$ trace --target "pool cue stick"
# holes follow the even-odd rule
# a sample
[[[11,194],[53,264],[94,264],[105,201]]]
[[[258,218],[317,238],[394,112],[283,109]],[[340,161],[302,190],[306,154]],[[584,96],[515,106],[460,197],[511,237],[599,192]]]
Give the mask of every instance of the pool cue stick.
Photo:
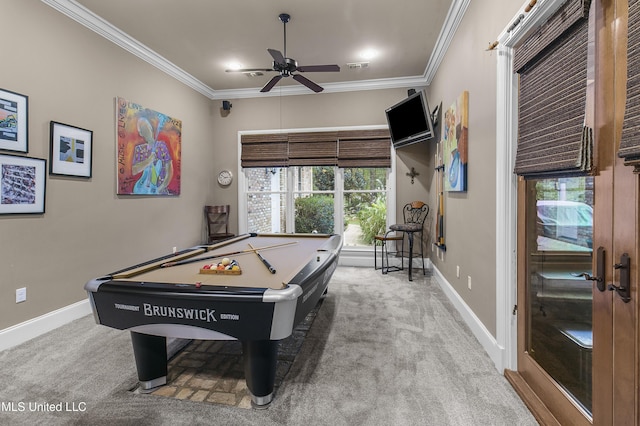
[[[249,253],[259,250],[271,249],[293,244],[297,244],[297,241],[290,242],[261,247],[256,249],[247,249],[238,251],[219,254],[214,255],[210,256],[197,258],[165,263],[160,266],[162,267],[170,267],[175,266],[207,260],[217,258]]]
[[[260,250],[259,249],[255,249],[249,242],[248,246],[252,249],[269,271],[270,273],[275,274],[276,272],[275,268],[256,250]]]

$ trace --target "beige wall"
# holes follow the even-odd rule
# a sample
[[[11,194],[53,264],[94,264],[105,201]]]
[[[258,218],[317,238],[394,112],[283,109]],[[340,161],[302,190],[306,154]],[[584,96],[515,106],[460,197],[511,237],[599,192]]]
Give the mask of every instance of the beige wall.
[[[2,11],[3,33],[13,35],[6,40],[0,72],[0,87],[29,96],[29,157],[49,158],[49,124],[51,120],[93,130],[93,177],[89,180],[46,176],[46,211],[44,215],[0,215],[0,330],[87,298],[82,286],[88,279],[171,251],[172,247],[187,247],[201,242],[203,218],[202,207],[211,194],[212,178],[210,162],[214,149],[211,101],[39,1],[12,0],[5,3]],[[120,197],[115,195],[115,96],[120,96],[183,121],[182,150],[182,190],[180,197],[164,198]],[[15,304],[15,288],[27,286],[27,302]]]
[[[496,324],[496,242],[495,238],[496,220],[496,104],[497,52],[486,51],[488,46],[508,24],[521,6],[521,1],[493,0],[487,2],[471,2],[460,26],[435,77],[428,90],[430,103],[443,102],[443,109],[448,108],[464,90],[469,91],[469,135],[467,193],[445,193],[445,225],[446,251],[440,259],[432,255],[433,262],[489,331],[495,336]],[[431,203],[435,206],[435,178],[429,188]],[[472,282],[471,291],[467,286],[467,279],[470,275]],[[460,266],[460,278],[456,276],[456,266]],[[429,158],[433,164],[434,147]]]
[[[237,131],[386,124],[383,110],[406,96],[406,89],[239,99],[229,99],[234,106],[228,116],[221,113],[221,101],[211,101],[40,2],[12,0],[3,11],[4,32],[21,36],[13,38],[11,60],[4,60],[0,70],[0,87],[30,96],[29,157],[48,158],[50,119],[94,130],[93,178],[89,180],[47,177],[46,214],[33,216],[0,216],[0,330],[84,299],[83,284],[90,278],[170,251],[173,246],[186,247],[200,242],[203,237],[202,205],[209,203],[237,205],[237,180],[227,189],[214,183],[218,171],[227,167],[237,175]],[[519,8],[520,2],[493,0],[486,2],[472,2],[428,92],[432,109],[440,101],[446,109],[463,90],[468,90],[470,103],[468,192],[446,195],[446,228],[447,250],[442,261],[433,254],[431,259],[491,333],[495,334],[495,167],[496,53],[484,51]],[[115,195],[114,96],[122,97],[183,120],[181,196],[171,198],[119,197]],[[435,210],[434,143],[428,141],[397,150],[397,213],[406,202],[423,199]],[[27,286],[28,302],[15,304],[15,288]],[[419,174],[412,185],[406,174],[413,166]],[[232,217],[232,230],[238,231],[235,213]],[[467,289],[467,275],[472,277],[472,291]],[[460,265],[461,279],[456,278],[456,265]]]
[[[360,92],[334,93],[230,100],[233,106],[228,116],[218,112],[214,118],[214,130],[213,137],[217,153],[211,163],[213,175],[226,168],[237,171],[238,159],[237,141],[239,131],[252,130],[295,129],[374,125],[386,125],[385,109],[407,96],[406,88]],[[428,181],[429,175],[426,165],[428,159],[425,147],[416,145],[417,149],[412,147],[413,155],[401,155],[397,166],[402,177],[399,181],[397,196],[398,203],[413,199],[425,199],[428,185],[422,184],[423,180]],[[229,204],[237,207],[237,179],[231,186],[224,188],[217,185],[213,192],[213,200],[217,204]],[[420,175],[413,186],[405,175],[407,166],[416,168]],[[237,219],[234,211],[231,226],[237,231]],[[221,101],[215,108],[221,109]]]

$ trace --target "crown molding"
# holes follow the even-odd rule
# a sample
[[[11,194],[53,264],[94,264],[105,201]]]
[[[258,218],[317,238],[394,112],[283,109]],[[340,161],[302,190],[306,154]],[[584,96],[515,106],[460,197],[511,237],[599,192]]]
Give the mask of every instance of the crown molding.
[[[111,24],[73,0],[40,0],[44,3],[65,15],[143,60],[207,97],[212,98],[215,91],[211,88],[165,58]]]
[[[419,90],[423,89],[427,86],[422,76],[416,76],[412,77],[406,77],[356,81],[332,83],[323,83],[323,93],[332,93],[386,89],[397,88],[414,88]],[[233,89],[225,90],[216,90],[212,98],[213,100],[265,97],[300,95],[308,95],[312,93],[309,89],[302,85],[291,85],[289,86],[278,86],[269,92],[263,93],[259,92],[260,88]]]
[[[281,86],[277,89],[266,93],[259,92],[259,88],[216,90],[207,85],[157,53],[81,5],[74,0],[41,0],[42,2],[110,41],[207,97],[213,100],[247,98],[273,96],[284,96],[310,94],[309,89],[303,86]],[[433,78],[443,58],[469,4],[471,0],[453,0],[436,44],[423,75],[419,76],[332,83],[324,84],[324,93],[331,93],[399,88],[411,88],[422,89],[428,86]]]
[[[470,3],[470,0],[453,0],[440,33],[437,40],[428,62],[427,66],[423,75],[424,85],[428,87],[434,78],[438,68],[442,61],[459,26]]]

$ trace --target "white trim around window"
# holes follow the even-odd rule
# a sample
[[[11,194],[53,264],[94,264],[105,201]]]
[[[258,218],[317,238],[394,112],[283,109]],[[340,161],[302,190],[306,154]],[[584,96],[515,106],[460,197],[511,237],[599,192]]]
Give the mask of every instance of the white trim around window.
[[[237,180],[238,184],[238,227],[239,233],[244,233],[248,232],[248,210],[246,193],[246,178],[240,162],[242,146],[241,145],[241,139],[242,135],[251,134],[261,134],[307,132],[325,132],[342,131],[387,129],[387,125],[374,125],[372,126],[358,126],[336,127],[296,129],[278,129],[243,131],[239,131],[237,136],[238,158],[238,176]],[[342,250],[340,258],[340,264],[347,266],[358,266],[373,267],[373,256],[371,248],[357,248],[349,247]],[[388,225],[396,222],[396,160],[395,151],[392,146],[391,161],[391,169],[387,181],[387,215]],[[336,216],[335,221],[336,226],[342,225],[344,219]],[[336,211],[342,211],[342,200],[336,200],[338,204]],[[338,185],[338,179],[343,179],[341,170],[336,176],[336,185]]]

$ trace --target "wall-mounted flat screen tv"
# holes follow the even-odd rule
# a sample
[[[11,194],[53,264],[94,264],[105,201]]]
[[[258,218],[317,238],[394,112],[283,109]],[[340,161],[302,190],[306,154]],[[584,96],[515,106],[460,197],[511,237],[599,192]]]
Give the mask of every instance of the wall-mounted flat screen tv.
[[[419,91],[385,110],[387,120],[393,145],[397,148],[411,144],[427,140],[434,136],[434,131],[432,119],[425,92]]]

